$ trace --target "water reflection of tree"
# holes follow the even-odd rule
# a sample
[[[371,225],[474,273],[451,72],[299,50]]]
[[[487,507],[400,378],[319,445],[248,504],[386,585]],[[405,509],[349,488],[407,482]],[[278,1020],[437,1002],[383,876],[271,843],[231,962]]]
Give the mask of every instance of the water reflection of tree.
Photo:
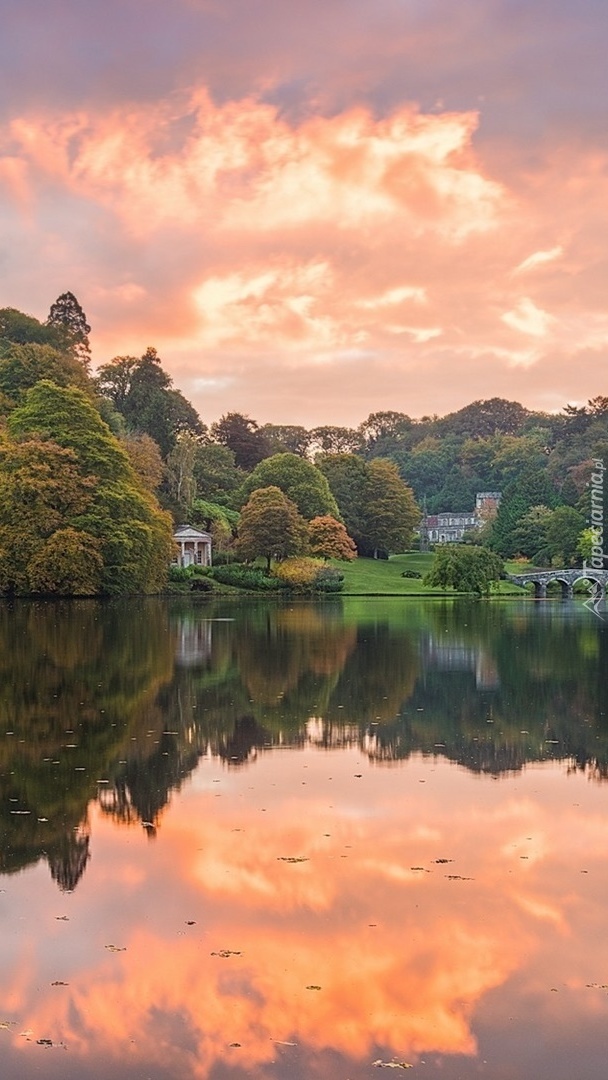
[[[162,728],[162,718],[155,704],[156,690],[171,674],[171,652],[167,645],[164,607],[150,603],[135,635],[125,615],[125,606],[84,602],[39,604],[25,602],[0,606],[0,777],[2,792],[0,804],[0,872],[12,873],[45,857],[57,882],[62,889],[73,889],[84,871],[89,856],[88,807],[97,794],[99,780],[109,780],[118,761],[126,758],[132,746],[145,742],[152,727]]]
[[[376,617],[373,604],[353,616],[347,605],[212,604],[148,602],[21,604],[0,606],[0,872],[11,873],[45,857],[60,888],[74,889],[89,859],[88,805],[93,800],[119,824],[137,824],[153,834],[171,797],[191,774],[203,754],[215,757],[227,768],[241,768],[275,745],[356,746],[378,764],[402,761],[414,753],[442,755],[480,773],[507,774],[535,761],[558,757],[602,780],[608,778],[608,729],[603,698],[608,659],[608,629],[592,618],[566,619],[558,607],[449,604],[383,606]]]

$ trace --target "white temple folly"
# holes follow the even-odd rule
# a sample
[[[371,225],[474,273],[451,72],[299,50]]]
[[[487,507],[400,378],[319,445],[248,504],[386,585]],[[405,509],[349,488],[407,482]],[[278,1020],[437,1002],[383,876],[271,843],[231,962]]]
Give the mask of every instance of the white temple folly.
[[[200,531],[190,525],[186,524],[178,527],[174,533],[173,538],[180,551],[175,554],[173,564],[185,567],[192,565],[210,566],[212,562],[212,537],[208,532]]]

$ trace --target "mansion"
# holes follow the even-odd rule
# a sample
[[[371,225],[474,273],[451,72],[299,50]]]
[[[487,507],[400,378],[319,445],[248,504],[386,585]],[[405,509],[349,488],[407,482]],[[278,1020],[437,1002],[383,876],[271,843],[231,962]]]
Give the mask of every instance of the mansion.
[[[428,544],[461,542],[467,532],[480,527],[496,514],[501,498],[501,492],[480,492],[476,494],[475,509],[471,511],[459,512],[450,511],[424,517],[420,525],[421,544]]]

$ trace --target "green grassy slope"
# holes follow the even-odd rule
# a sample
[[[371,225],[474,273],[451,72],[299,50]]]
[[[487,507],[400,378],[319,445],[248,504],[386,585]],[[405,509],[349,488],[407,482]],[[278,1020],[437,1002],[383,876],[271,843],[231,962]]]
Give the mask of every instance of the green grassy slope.
[[[421,579],[402,578],[403,570],[417,571],[423,575],[431,568],[434,558],[433,553],[413,552],[392,556],[387,560],[378,560],[359,558],[350,563],[340,562],[333,559],[332,563],[344,576],[344,586],[342,595],[367,595],[452,596],[456,594],[452,591],[426,587]],[[497,591],[499,595],[526,595],[525,591],[509,582],[501,581]],[[506,573],[522,573],[522,568],[517,564],[505,564]]]

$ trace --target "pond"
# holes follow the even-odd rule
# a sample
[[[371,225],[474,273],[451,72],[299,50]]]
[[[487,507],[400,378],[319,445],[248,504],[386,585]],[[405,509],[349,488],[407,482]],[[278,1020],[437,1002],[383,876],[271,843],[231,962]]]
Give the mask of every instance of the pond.
[[[6,604],[0,607],[0,1050],[3,1080],[243,1080],[247,1078],[363,1080],[395,1067],[429,1080],[605,1077],[608,1015],[608,626],[578,603],[403,601],[353,598],[316,605],[163,600]]]

